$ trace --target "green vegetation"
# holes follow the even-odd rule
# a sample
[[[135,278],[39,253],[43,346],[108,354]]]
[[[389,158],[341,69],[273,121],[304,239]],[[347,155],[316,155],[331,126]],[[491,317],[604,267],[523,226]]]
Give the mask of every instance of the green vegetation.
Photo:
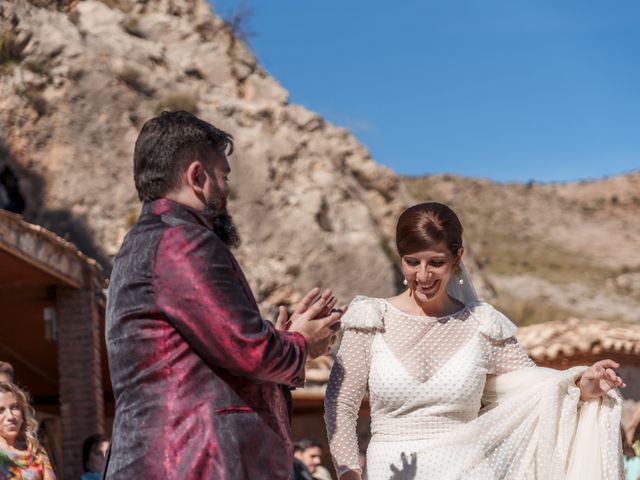
[[[37,62],[32,60],[26,60],[23,65],[26,69],[38,75],[46,76],[49,72],[48,68],[45,63],[41,62]]]
[[[128,212],[126,216],[126,224],[127,228],[131,228],[136,223],[138,219],[140,214],[140,210],[139,206],[136,206],[131,208]]]
[[[200,36],[203,41],[210,41],[214,40],[220,30],[216,25],[214,21],[210,20],[206,20],[195,26],[196,31]]]
[[[122,27],[124,31],[133,36],[140,38],[144,38],[146,37],[144,33],[140,27],[140,23],[138,17],[134,17],[130,16],[125,19],[122,24]]]
[[[538,300],[528,300],[512,298],[506,295],[503,295],[492,302],[493,306],[504,314],[513,321],[518,326],[524,326],[554,321],[564,321],[571,317],[580,318],[584,318],[584,313],[563,308],[548,302],[542,302]],[[620,322],[620,318],[614,315],[608,316],[599,315],[597,319],[615,323]]]
[[[495,307],[518,325],[522,326],[551,321],[558,321],[565,320],[573,316],[581,316],[575,312],[567,310],[550,303],[546,303],[535,300],[525,300],[521,299],[507,298],[503,295],[492,303]]]
[[[404,290],[403,282],[404,278],[400,266],[400,259],[395,249],[391,245],[389,241],[380,236],[379,241],[379,245],[384,254],[393,268],[394,282],[395,289],[399,292]]]
[[[253,15],[253,10],[246,5],[242,0],[234,10],[225,15],[223,19],[227,28],[232,35],[234,37],[246,43],[248,43],[249,38],[255,34],[249,28],[250,19]]]
[[[174,111],[183,110],[197,115],[198,109],[198,105],[197,100],[193,94],[187,93],[177,93],[166,96],[163,100],[159,102],[155,109],[155,114],[157,115],[164,111]]]
[[[146,84],[143,79],[141,71],[129,65],[122,68],[117,74],[118,79],[120,80],[132,89],[147,96],[151,96],[153,93],[153,89]]]
[[[612,271],[604,266],[595,264],[586,257],[564,250],[561,246],[545,243],[536,239],[528,239],[523,236],[504,231],[500,231],[489,228],[468,228],[469,233],[466,237],[476,239],[471,245],[476,246],[474,252],[485,269],[490,273],[505,275],[511,275],[530,274],[557,283],[565,284],[577,281],[581,283],[591,280],[596,281],[611,275]]]
[[[465,229],[464,238],[470,240],[470,244],[477,259],[489,274],[510,275],[529,274],[556,283],[564,284],[574,282],[600,281],[615,273],[606,267],[596,264],[585,255],[578,255],[559,244],[548,240],[545,235],[533,234],[526,217],[520,210],[519,205],[506,205],[502,187],[494,184],[480,185],[473,182],[456,181],[444,176],[434,179],[427,177],[413,177],[403,179],[410,193],[419,201],[435,200],[447,203],[459,214]],[[453,187],[454,194],[446,198],[439,198],[435,191],[440,191],[433,181],[444,183],[453,182],[447,185],[447,190]],[[592,206],[581,205],[582,213],[590,213],[601,206],[603,202],[596,201]],[[535,186],[522,185],[522,193],[529,191]]]
[[[29,3],[34,6],[40,8],[48,7],[50,5],[55,5],[60,2],[56,2],[52,0],[28,0]]]
[[[3,71],[9,70],[15,65],[22,61],[22,54],[21,56],[22,48],[18,43],[15,34],[11,31],[0,32],[0,74]]]
[[[619,269],[614,265],[599,261],[598,250],[584,245],[584,240],[576,235],[589,235],[589,228],[579,228],[573,233],[566,229],[578,219],[595,224],[592,216],[601,214],[608,206],[623,203],[609,194],[602,198],[575,201],[556,196],[546,187],[535,183],[504,185],[485,180],[457,178],[443,175],[435,177],[412,177],[403,179],[403,183],[416,201],[439,201],[448,204],[458,213],[465,228],[464,239],[488,278],[530,277],[558,287],[571,289],[573,284],[583,286],[595,292],[602,289],[606,280],[617,277]],[[533,291],[521,298],[513,296],[507,287],[499,291],[494,304],[520,325],[565,319],[571,316],[584,317],[584,307],[537,296]]]
[[[46,114],[48,109],[47,103],[43,95],[40,91],[35,88],[31,87],[26,87],[19,92],[19,95],[26,100],[26,101],[34,110],[38,115],[40,117]]]
[[[129,13],[132,9],[135,3],[130,0],[99,0],[103,3],[113,9],[117,9],[125,13]]]

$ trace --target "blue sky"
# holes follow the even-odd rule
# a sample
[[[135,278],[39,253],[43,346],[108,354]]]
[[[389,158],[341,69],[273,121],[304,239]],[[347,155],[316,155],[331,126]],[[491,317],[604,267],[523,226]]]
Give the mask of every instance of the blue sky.
[[[403,175],[449,173],[490,178],[499,181],[565,181],[595,178],[640,169],[640,2],[636,0],[595,1],[591,0],[405,0],[396,2],[372,0],[245,0],[211,0],[215,11],[226,17],[243,3],[252,11],[247,28],[255,34],[248,41],[263,67],[290,92],[290,100],[317,112],[336,125],[347,127],[370,151],[374,159]]]

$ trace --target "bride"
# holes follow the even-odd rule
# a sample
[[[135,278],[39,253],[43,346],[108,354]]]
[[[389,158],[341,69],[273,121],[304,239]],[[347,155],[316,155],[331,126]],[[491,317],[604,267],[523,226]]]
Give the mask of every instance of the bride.
[[[522,479],[622,480],[619,428],[621,400],[614,387],[626,386],[613,369],[620,365],[607,359],[588,367],[577,367],[563,371],[536,367],[515,340],[516,326],[492,306],[478,300],[463,265],[462,227],[456,214],[444,204],[424,203],[409,208],[400,216],[395,235],[406,291],[390,299],[355,297],[343,319],[344,334],[326,391],[325,415],[331,452],[340,480],[357,480],[362,478],[356,432],[356,422],[360,404],[368,388],[372,437],[365,456],[368,480],[406,479],[465,480]]]

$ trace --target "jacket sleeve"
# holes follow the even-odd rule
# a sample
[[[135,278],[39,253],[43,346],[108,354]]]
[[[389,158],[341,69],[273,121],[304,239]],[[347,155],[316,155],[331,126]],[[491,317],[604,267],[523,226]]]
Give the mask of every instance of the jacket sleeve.
[[[202,227],[180,225],[166,229],[158,245],[153,271],[153,285],[157,306],[160,311],[197,354],[211,366],[225,369],[235,375],[293,386],[303,385],[306,354],[305,341],[301,334],[278,331],[270,322],[263,320],[244,277],[230,251],[212,231]]]

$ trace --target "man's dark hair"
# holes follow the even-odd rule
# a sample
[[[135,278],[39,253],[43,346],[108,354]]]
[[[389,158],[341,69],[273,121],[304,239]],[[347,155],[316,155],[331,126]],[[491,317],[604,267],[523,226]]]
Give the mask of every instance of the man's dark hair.
[[[145,123],[136,141],[134,153],[134,180],[140,201],[152,201],[165,195],[177,185],[180,175],[187,166],[189,161],[205,159],[209,150],[214,150],[231,154],[233,150],[233,139],[231,135],[202,120],[190,113],[183,111],[169,112],[165,111]]]
[[[321,442],[315,439],[307,438],[302,438],[294,442],[294,453],[300,451],[298,452],[303,452],[309,448],[315,447],[322,448],[323,446]]]

